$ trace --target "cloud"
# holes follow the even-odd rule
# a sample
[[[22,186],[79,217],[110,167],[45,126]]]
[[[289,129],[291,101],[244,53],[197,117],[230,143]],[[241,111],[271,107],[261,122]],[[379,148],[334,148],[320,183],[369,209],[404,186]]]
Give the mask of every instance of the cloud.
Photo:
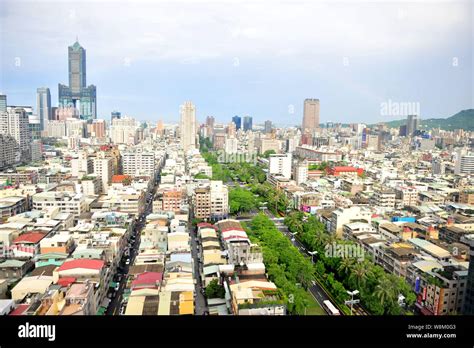
[[[106,68],[112,62],[120,63],[127,56],[133,61],[143,60],[148,61],[172,60],[190,62],[227,57],[264,57],[283,56],[297,59],[313,59],[322,55],[345,56],[416,53],[442,46],[454,39],[456,32],[469,27],[469,3],[465,1],[406,2],[400,1],[387,4],[377,1],[258,1],[252,3],[245,1],[103,1],[28,1],[8,0],[3,3],[4,12],[2,26],[5,54],[26,50],[23,46],[27,42],[29,51],[45,50],[47,45],[47,55],[56,56],[79,35],[79,40],[96,58],[97,62]]]

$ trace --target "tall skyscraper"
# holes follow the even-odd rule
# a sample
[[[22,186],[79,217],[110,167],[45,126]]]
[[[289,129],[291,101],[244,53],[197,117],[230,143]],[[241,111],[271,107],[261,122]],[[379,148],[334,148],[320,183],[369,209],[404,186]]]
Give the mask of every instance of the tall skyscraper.
[[[266,120],[268,121],[265,121],[264,126],[264,132],[267,133],[267,134],[272,132],[272,122],[270,120]]]
[[[191,149],[196,148],[196,111],[195,107],[191,101],[187,101],[182,105],[180,107],[180,130],[181,144],[184,150],[187,151]]]
[[[305,99],[304,104],[304,110],[302,128],[303,133],[308,133],[312,134],[315,130],[319,128],[320,118],[320,103],[319,99]]]
[[[406,124],[407,128],[406,132],[409,137],[414,135],[417,130],[419,126],[419,120],[418,115],[408,115],[407,118],[407,122]]]
[[[232,117],[232,121],[236,126],[236,130],[237,130],[241,129],[242,125],[241,123],[242,121],[241,117],[240,117],[236,115],[237,116]]]
[[[252,130],[253,125],[252,124],[253,120],[252,117],[248,116],[245,116],[243,119],[243,130],[245,131]]]
[[[0,94],[0,113],[6,112],[7,110],[7,96],[5,95]]]
[[[40,120],[40,127],[41,131],[45,130],[47,122],[52,118],[51,111],[52,113],[51,106],[51,97],[49,88],[42,87],[37,89],[37,114]]]
[[[7,112],[0,113],[0,134],[9,135],[15,139],[18,144],[18,161],[27,162],[31,160],[30,144],[32,141],[29,126],[29,120],[27,112],[21,107],[14,107],[7,109]]]
[[[73,45],[68,47],[69,86],[58,84],[59,105],[64,107],[73,106],[79,108],[80,118],[88,120],[96,118],[96,87],[93,85],[86,86],[86,50],[76,41]],[[80,105],[76,105],[78,101]]]
[[[215,118],[212,116],[207,116],[206,121],[206,133],[207,137],[212,137],[214,132]]]

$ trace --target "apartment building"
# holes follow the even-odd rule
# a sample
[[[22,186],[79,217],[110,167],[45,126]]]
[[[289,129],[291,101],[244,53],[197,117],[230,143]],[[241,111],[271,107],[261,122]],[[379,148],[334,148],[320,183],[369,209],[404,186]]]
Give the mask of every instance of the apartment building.
[[[354,222],[360,222],[371,223],[372,215],[371,210],[365,207],[354,206],[347,208],[339,208],[333,211],[331,215],[330,229],[331,233],[335,234],[340,237],[342,237],[343,229],[343,225]]]
[[[226,218],[229,212],[228,193],[228,187],[221,182],[223,181],[211,181],[208,185],[196,188],[194,191],[193,198],[194,214],[196,218],[207,219],[221,219]]]
[[[138,176],[141,175],[147,175],[154,178],[156,173],[156,167],[155,154],[152,152],[147,152],[135,150],[136,151],[131,151],[123,152],[121,157],[122,169],[124,175]]]
[[[84,212],[88,211],[87,203],[83,194],[76,193],[49,191],[37,193],[32,196],[32,208],[35,210],[47,210],[51,208],[57,207],[61,212],[70,213],[77,217]]]
[[[292,178],[291,177],[292,167],[292,157],[291,152],[287,154],[274,154],[270,155],[269,160],[269,174],[282,176],[288,179]]]

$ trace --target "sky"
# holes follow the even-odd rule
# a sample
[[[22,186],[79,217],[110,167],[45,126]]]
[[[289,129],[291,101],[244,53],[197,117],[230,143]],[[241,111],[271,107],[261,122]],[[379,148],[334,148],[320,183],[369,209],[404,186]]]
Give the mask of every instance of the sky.
[[[180,104],[189,99],[195,104],[198,120],[202,123],[209,114],[219,122],[229,123],[233,115],[251,115],[257,124],[269,119],[279,125],[301,124],[304,98],[320,98],[320,122],[372,123],[404,118],[404,114],[393,109],[388,113],[381,110],[388,104],[416,103],[421,118],[448,117],[462,110],[474,107],[473,4],[470,0],[419,0],[415,1],[351,0],[278,0],[228,1],[154,0],[50,1],[0,0],[0,93],[7,94],[8,105],[36,105],[36,87],[50,87],[53,106],[57,105],[58,83],[68,83],[67,49],[77,38],[87,52],[87,83],[97,85],[98,118],[110,119],[110,112],[116,110],[141,120],[178,123]]]

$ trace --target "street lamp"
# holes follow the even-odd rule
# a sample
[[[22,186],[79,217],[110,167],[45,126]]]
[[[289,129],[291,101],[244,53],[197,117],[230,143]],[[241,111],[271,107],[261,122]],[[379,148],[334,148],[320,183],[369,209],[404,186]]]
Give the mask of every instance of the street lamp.
[[[294,242],[295,241],[295,237],[297,233],[298,235],[298,232],[293,232],[295,233],[290,232],[290,233],[292,236],[291,241]]]
[[[347,291],[347,293],[351,296],[351,300],[345,301],[346,306],[347,305],[350,304],[351,312],[351,317],[352,315],[353,309],[353,305],[358,303],[361,301],[359,300],[354,300],[354,296],[360,293],[359,292],[358,290],[353,290],[355,291]]]
[[[314,265],[314,255],[318,254],[318,251],[310,251],[307,253],[311,255],[311,260]]]

